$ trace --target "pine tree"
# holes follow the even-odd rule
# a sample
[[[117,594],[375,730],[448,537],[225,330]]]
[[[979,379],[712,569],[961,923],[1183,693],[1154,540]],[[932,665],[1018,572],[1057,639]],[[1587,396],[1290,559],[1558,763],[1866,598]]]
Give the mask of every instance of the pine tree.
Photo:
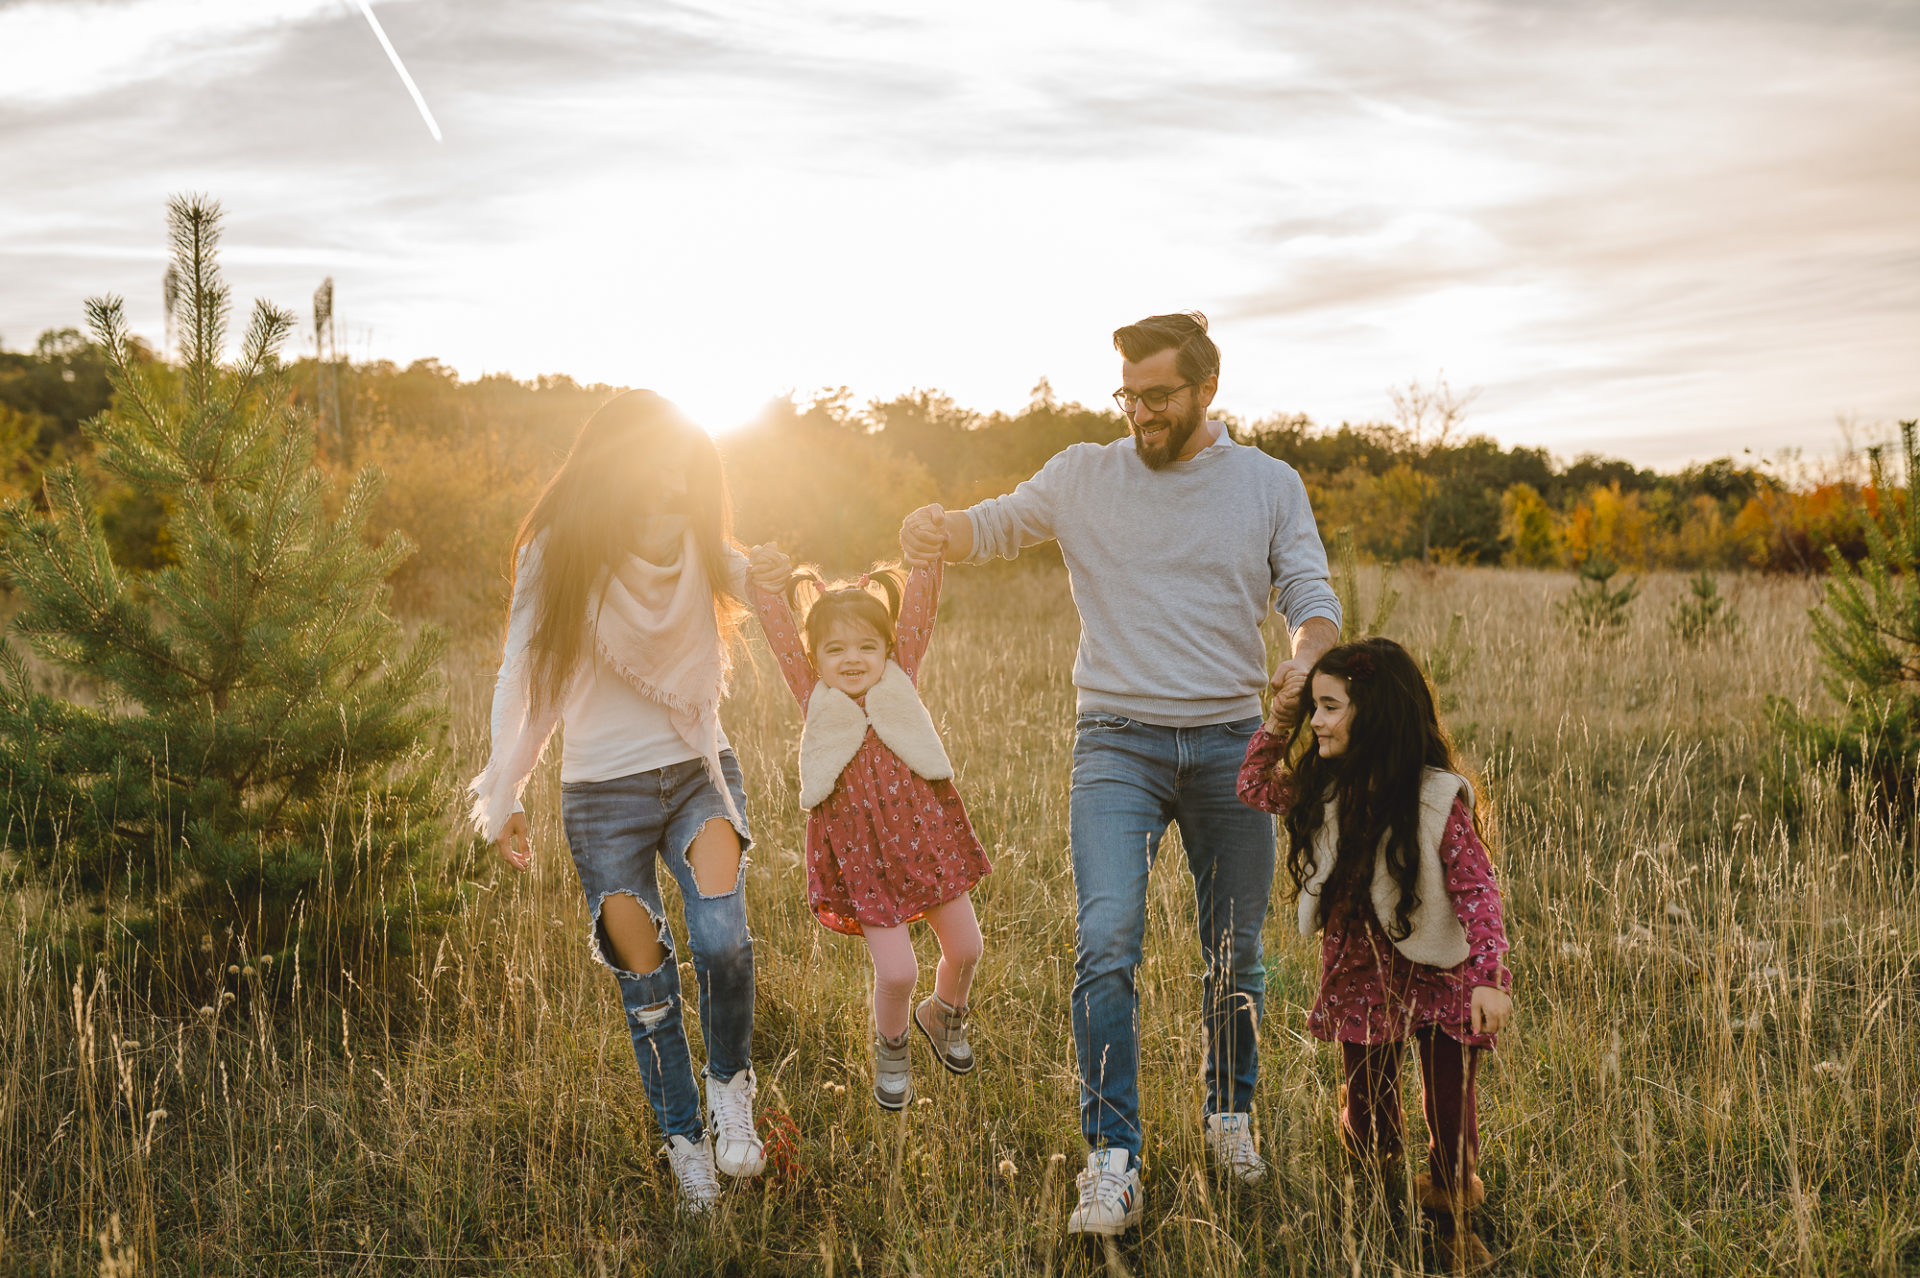
[[[1912,500],[1912,481],[1920,472],[1919,421],[1903,421],[1901,430],[1906,489],[1894,485],[1881,449],[1872,450],[1871,501],[1862,499],[1856,512],[1868,552],[1858,565],[1849,563],[1836,547],[1828,546],[1829,568],[1822,604],[1811,611],[1813,635],[1827,669],[1824,686],[1843,709],[1836,720],[1808,719],[1779,697],[1770,702],[1776,718],[1815,762],[1837,764],[1843,783],[1871,785],[1878,800],[1899,814],[1911,815],[1920,778],[1920,504]]]
[[[1740,618],[1730,607],[1727,599],[1719,593],[1717,579],[1705,569],[1688,581],[1689,595],[1677,600],[1668,620],[1668,628],[1683,644],[1698,645],[1714,637],[1729,638],[1739,634]]]
[[[146,571],[114,562],[90,485],[72,463],[46,475],[43,506],[17,500],[0,511],[0,566],[21,604],[11,629],[84,693],[72,699],[47,692],[10,635],[0,652],[0,768],[6,772],[10,848],[28,868],[131,910],[121,924],[148,943],[230,929],[257,953],[274,953],[304,924],[307,952],[346,945],[385,919],[438,825],[433,789],[443,713],[435,696],[440,637],[429,630],[409,640],[386,610],[386,578],[409,549],[398,535],[369,547],[362,530],[380,478],[364,470],[329,517],[310,424],[295,414],[279,349],[294,323],[289,313],[258,303],[232,366],[220,363],[230,301],[216,264],[220,207],[201,197],[169,203],[182,361],[177,368],[136,360],[119,298],[89,301],[90,327],[113,363],[114,405],[87,425],[97,467],[112,481],[165,505],[170,563]]]
[[[1615,636],[1624,629],[1630,618],[1630,608],[1640,589],[1639,580],[1634,578],[1617,587],[1612,584],[1620,566],[1604,553],[1596,552],[1587,557],[1576,569],[1575,588],[1556,604],[1556,608],[1571,627],[1583,638],[1593,639]]]

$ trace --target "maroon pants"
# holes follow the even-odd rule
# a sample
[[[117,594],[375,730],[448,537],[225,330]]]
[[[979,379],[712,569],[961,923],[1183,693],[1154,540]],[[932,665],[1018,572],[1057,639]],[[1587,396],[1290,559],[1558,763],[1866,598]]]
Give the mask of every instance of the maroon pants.
[[[1477,1166],[1478,1145],[1475,1086],[1479,1049],[1463,1045],[1436,1028],[1426,1027],[1415,1032],[1421,1074],[1423,1111],[1431,1135],[1427,1166],[1436,1188],[1448,1192],[1469,1182]],[[1346,1084],[1346,1103],[1341,1118],[1354,1148],[1382,1157],[1400,1153],[1404,1147],[1403,1114],[1398,1079],[1406,1043],[1398,1041],[1371,1045],[1342,1043]]]

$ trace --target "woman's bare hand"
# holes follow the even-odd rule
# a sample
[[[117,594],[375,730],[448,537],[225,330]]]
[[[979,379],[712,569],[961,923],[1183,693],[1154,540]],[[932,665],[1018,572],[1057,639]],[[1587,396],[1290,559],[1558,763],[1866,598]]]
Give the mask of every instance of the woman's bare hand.
[[[529,825],[523,811],[510,814],[494,844],[501,856],[517,870],[524,872],[531,868],[533,849]]]

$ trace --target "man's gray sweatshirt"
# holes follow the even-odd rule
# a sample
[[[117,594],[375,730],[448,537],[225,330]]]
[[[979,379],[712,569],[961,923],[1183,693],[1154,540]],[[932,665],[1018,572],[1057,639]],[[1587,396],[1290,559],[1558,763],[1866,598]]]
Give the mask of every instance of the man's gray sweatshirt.
[[[1267,670],[1261,629],[1270,596],[1291,629],[1316,616],[1340,623],[1340,602],[1329,585],[1327,562],[1303,483],[1291,466],[1256,449],[1233,443],[1223,426],[1211,424],[1219,438],[1190,459],[1153,472],[1140,460],[1131,435],[1107,444],[1078,443],[1053,456],[1039,472],[1006,496],[981,502],[968,511],[973,533],[972,562],[1015,557],[1021,548],[1054,538],[1063,552],[1083,627],[1073,672],[1079,711],[1107,713],[1163,726],[1201,726],[1257,716]]]

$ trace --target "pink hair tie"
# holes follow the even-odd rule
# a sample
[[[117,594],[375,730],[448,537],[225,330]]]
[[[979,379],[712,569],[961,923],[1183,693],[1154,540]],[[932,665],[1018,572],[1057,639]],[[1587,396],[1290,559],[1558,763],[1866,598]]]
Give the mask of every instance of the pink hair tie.
[[[858,587],[865,589],[870,583],[870,574],[863,573],[860,577],[857,583]]]

